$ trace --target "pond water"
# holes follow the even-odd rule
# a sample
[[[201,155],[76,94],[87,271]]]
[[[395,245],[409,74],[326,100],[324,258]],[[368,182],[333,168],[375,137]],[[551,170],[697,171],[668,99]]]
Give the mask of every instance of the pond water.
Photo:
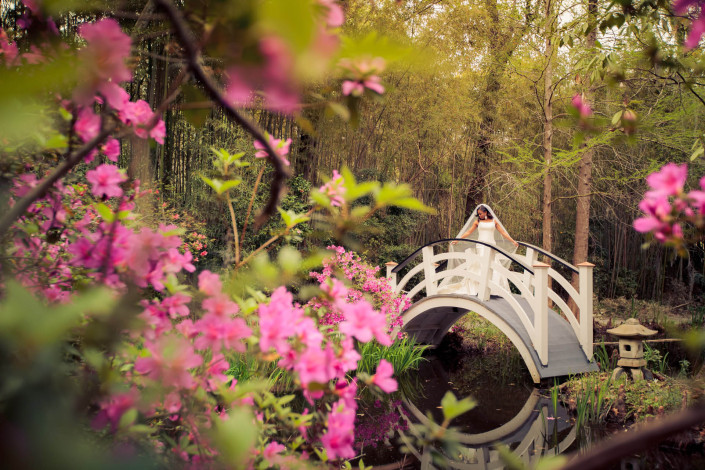
[[[536,389],[516,351],[494,353],[487,355],[468,355],[444,357],[432,357],[400,382],[401,393],[388,403],[372,400],[360,400],[356,430],[356,449],[363,457],[364,464],[382,468],[438,468],[432,463],[430,448],[411,448],[410,455],[399,452],[400,434],[411,436],[413,423],[427,423],[429,413],[437,424],[442,421],[441,398],[450,390],[459,398],[471,396],[477,401],[477,407],[452,422],[462,446],[452,458],[451,468],[471,470],[485,468],[500,469],[504,467],[496,447],[497,441],[502,443],[532,467],[541,456],[573,452],[587,447],[620,429],[584,428],[578,432],[574,426],[572,416],[561,403],[554,407],[549,390]],[[619,469],[705,469],[705,458],[701,455],[685,455],[677,451],[661,448],[629,458],[612,468]]]

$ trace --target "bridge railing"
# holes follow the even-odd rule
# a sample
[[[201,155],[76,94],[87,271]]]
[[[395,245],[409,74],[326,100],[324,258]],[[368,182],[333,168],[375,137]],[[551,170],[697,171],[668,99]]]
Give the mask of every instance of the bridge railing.
[[[548,270],[548,275],[551,280],[556,282],[566,293],[569,298],[564,300],[552,287],[547,290],[548,297],[569,322],[576,335],[587,358],[591,359],[593,352],[593,271],[594,265],[590,263],[581,263],[576,267],[552,253],[525,242],[518,243],[527,249],[524,258],[525,263],[535,263],[539,255],[545,256],[562,266],[570,272],[578,275],[578,291],[574,288],[570,281],[551,266]],[[569,305],[572,301],[573,308]]]
[[[416,275],[422,274],[422,280],[405,292],[411,299],[423,289],[430,296],[448,292],[448,279],[460,279],[462,283],[472,283],[476,286],[479,300],[488,301],[491,295],[499,296],[506,300],[517,314],[529,335],[543,364],[548,364],[548,307],[549,299],[561,310],[571,325],[588,359],[592,357],[592,265],[584,262],[576,268],[552,254],[530,244],[519,243],[526,248],[526,255],[511,254],[493,245],[475,240],[461,239],[443,239],[428,244],[420,248],[401,263],[387,263],[387,276],[396,292],[401,292]],[[543,254],[560,263],[579,274],[579,291],[575,290],[565,278],[548,264],[538,262],[538,254]],[[434,254],[434,246],[456,241],[487,246],[479,257],[473,247],[461,252],[449,252]],[[564,299],[550,287],[549,277],[564,289],[577,307],[579,315],[575,315]],[[533,319],[528,315],[508,286],[510,281],[533,309]],[[460,262],[456,268],[437,271],[438,264],[454,259]],[[397,274],[421,255],[422,259],[398,281]],[[519,267],[520,272],[509,270],[513,266]],[[502,262],[502,258],[510,262],[509,268]],[[507,283],[497,282],[497,278],[506,279]]]

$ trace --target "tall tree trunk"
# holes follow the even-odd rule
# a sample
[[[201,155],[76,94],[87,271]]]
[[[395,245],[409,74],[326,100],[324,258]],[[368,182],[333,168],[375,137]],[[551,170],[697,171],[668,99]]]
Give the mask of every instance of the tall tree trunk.
[[[592,180],[592,170],[594,154],[594,148],[588,147],[580,159],[578,173],[575,239],[573,258],[574,265],[587,261],[589,234],[589,226]],[[597,9],[597,0],[588,0],[588,23],[593,26],[586,38],[586,45],[589,50],[594,50],[596,43],[597,31],[596,27]],[[590,82],[585,96],[588,102],[592,104],[594,96],[594,85]],[[577,290],[579,280],[577,274],[572,275],[572,284]]]
[[[552,210],[551,206],[552,192],[552,177],[551,172],[553,128],[553,111],[552,107],[553,89],[554,46],[553,37],[555,22],[553,11],[553,0],[544,0],[545,42],[545,52],[546,64],[544,72],[544,113],[543,146],[545,170],[544,174],[542,212],[543,216],[542,233],[542,246],[547,252],[552,252]]]
[[[533,19],[531,0],[525,0],[525,21],[519,26],[502,26],[497,0],[484,0],[484,5],[490,19],[490,35],[497,39],[494,43],[489,55],[485,86],[481,98],[481,119],[478,131],[474,133],[472,147],[476,150],[472,166],[473,170],[465,198],[465,220],[469,217],[474,207],[484,201],[484,189],[487,183],[486,176],[492,156],[492,140],[495,129],[496,103],[501,86],[501,79],[512,55],[520,44]]]

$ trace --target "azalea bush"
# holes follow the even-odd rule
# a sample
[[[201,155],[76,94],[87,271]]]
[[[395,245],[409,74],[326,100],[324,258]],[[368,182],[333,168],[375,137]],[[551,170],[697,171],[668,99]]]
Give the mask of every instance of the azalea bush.
[[[357,389],[361,382],[380,395],[397,390],[392,364],[382,359],[373,373],[354,375],[360,356],[356,345],[374,341],[386,346],[403,305],[367,267],[370,278],[356,292],[330,273],[316,281],[318,305],[301,305],[286,282],[321,267],[321,257],[282,248],[274,265],[267,251],[282,243],[315,213],[341,236],[378,211],[393,206],[429,211],[404,184],[357,183],[348,169],[334,174],[332,181],[310,192],[311,210],[301,214],[277,207],[289,173],[289,142],[264,133],[236,108],[258,104],[282,113],[297,112],[304,82],[333,70],[341,81],[338,93],[350,107],[367,95],[384,93],[379,76],[386,62],[360,49],[346,57],[337,38],[343,12],[336,1],[265,2],[249,4],[257,24],[247,31],[230,31],[231,36],[201,34],[195,11],[180,9],[169,0],[157,0],[157,19],[173,30],[185,66],[165,100],[153,110],[145,100],[133,100],[124,87],[132,80],[132,40],[116,20],[99,13],[61,36],[53,17],[72,14],[55,2],[23,2],[18,30],[0,33],[1,90],[0,127],[0,144],[15,173],[8,211],[0,216],[3,255],[2,302],[0,306],[0,355],[4,386],[0,387],[0,451],[7,463],[23,467],[42,467],[59,462],[73,468],[165,465],[246,467],[295,466],[313,455],[319,463],[354,458],[353,444]],[[233,226],[235,262],[221,273],[196,270],[196,259],[207,255],[197,221],[186,220],[187,236],[179,225],[187,218],[165,206],[156,218],[150,198],[117,162],[130,157],[121,146],[125,138],[161,146],[166,138],[162,115],[191,75],[218,105],[253,137],[251,151],[239,154],[214,149],[214,174],[202,178],[227,209]],[[242,183],[237,171],[252,158],[266,158],[273,170],[269,200],[255,221],[258,227],[278,212],[282,228],[261,246],[243,254],[237,236],[242,221],[233,209],[231,189]],[[203,68],[199,49],[209,40],[237,40],[243,56],[224,55],[222,69]],[[275,393],[267,374],[233,375],[240,364],[263,364],[290,377],[287,394]],[[292,36],[287,11],[309,19]],[[232,19],[217,3],[207,18]],[[334,325],[320,323],[335,311],[341,317]],[[352,204],[362,198],[372,202],[351,212]],[[357,292],[370,292],[375,305]]]
[[[334,252],[333,256],[323,261],[323,268],[321,272],[311,272],[310,276],[320,283],[326,282],[336,274],[348,280],[352,287],[347,290],[348,302],[353,303],[368,296],[371,298],[373,306],[387,315],[387,328],[389,332],[402,326],[401,314],[410,307],[411,302],[404,293],[396,294],[387,278],[380,276],[380,267],[371,265],[363,261],[359,255],[340,246],[331,246],[327,248]],[[343,314],[328,303],[323,299],[313,299],[307,304],[315,308],[326,307],[329,312],[322,319],[322,324],[335,325],[345,318]],[[334,204],[342,197],[333,191],[331,198],[332,203]],[[330,192],[330,182],[320,190]],[[343,179],[338,174],[337,178]]]

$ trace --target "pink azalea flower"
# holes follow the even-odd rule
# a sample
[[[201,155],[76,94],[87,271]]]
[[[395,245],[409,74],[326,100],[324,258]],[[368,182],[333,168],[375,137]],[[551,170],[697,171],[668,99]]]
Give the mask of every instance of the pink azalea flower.
[[[239,310],[238,306],[234,301],[233,303],[226,294],[221,293],[203,300],[203,307],[207,312],[217,316],[224,317],[236,314]]]
[[[696,19],[692,21],[689,33],[684,45],[687,50],[697,47],[703,34],[705,34],[705,17],[702,10],[703,6],[703,2],[700,0],[677,0],[673,2],[674,12],[679,15],[686,15],[691,6],[700,7],[700,10]]]
[[[338,3],[334,0],[318,0],[318,3],[323,7],[327,14],[326,17],[326,21],[328,26],[334,28],[341,26],[344,22],[344,14],[342,9]]]
[[[386,393],[390,393],[396,391],[398,387],[397,381],[393,379],[393,366],[387,361],[382,358],[375,374],[370,381]]]
[[[186,319],[175,326],[176,330],[180,332],[183,336],[189,339],[195,338],[200,332],[195,326],[192,320]]]
[[[151,352],[151,357],[140,357],[135,362],[135,370],[139,373],[147,376],[153,380],[161,382],[164,386],[178,388],[191,388],[195,385],[195,381],[189,370],[200,366],[203,362],[203,358],[194,351],[193,347],[186,339],[176,336],[162,336],[153,341],[145,341],[145,348]]]
[[[266,459],[270,459],[281,453],[283,451],[287,448],[283,445],[273,441],[266,446],[263,453],[263,457]]]
[[[338,302],[337,306],[343,313],[345,320],[338,325],[341,332],[349,336],[353,336],[363,343],[369,342],[374,336],[380,344],[387,346],[391,345],[392,341],[386,333],[386,317],[376,312],[366,300],[361,300],[350,304]]]
[[[242,318],[228,318],[208,312],[204,317],[197,321],[194,326],[203,334],[196,339],[194,344],[197,349],[202,350],[209,348],[217,351],[223,348],[244,352],[245,348],[241,340],[250,336],[252,332],[245,322]]]
[[[130,391],[113,395],[99,404],[101,409],[92,422],[92,427],[97,430],[102,428],[109,423],[113,433],[117,430],[120,419],[124,413],[136,405],[139,395],[137,390],[133,388]]]
[[[325,194],[330,198],[332,206],[341,206],[344,202],[344,195],[346,190],[343,177],[339,174],[337,170],[334,170],[332,179],[318,189],[319,191]]]
[[[292,141],[290,138],[285,141],[278,139],[274,139],[271,135],[267,135],[270,144],[274,149],[276,153],[280,158],[285,165],[289,166],[291,164],[285,156],[289,153],[289,149]],[[259,150],[255,154],[255,158],[267,158],[268,156],[265,145],[255,139],[254,143],[254,147]]]
[[[329,347],[322,351],[319,347],[310,347],[298,356],[297,360],[294,364],[294,369],[298,374],[303,387],[307,388],[310,383],[317,383],[324,384],[336,376],[335,371],[333,367],[335,360],[334,354]]]
[[[217,390],[220,385],[227,383],[230,378],[224,374],[230,367],[230,365],[222,353],[215,352],[207,368],[207,373],[208,377],[207,382],[208,386],[211,391]]]
[[[177,293],[162,300],[161,307],[166,310],[166,311],[171,318],[176,318],[179,316],[186,316],[190,313],[188,305],[192,298],[186,295]]]
[[[101,164],[97,168],[86,173],[86,179],[92,184],[92,193],[98,197],[118,197],[122,196],[123,192],[119,185],[128,179],[115,165]]]
[[[120,154],[120,144],[118,140],[111,137],[106,142],[101,149],[103,153],[109,160],[113,162],[117,162]]]
[[[100,116],[96,115],[90,108],[82,108],[79,112],[74,128],[74,130],[83,142],[87,142],[97,136],[100,131],[101,125],[101,121]]]
[[[660,170],[647,176],[646,180],[653,190],[646,194],[651,197],[661,195],[674,196],[680,194],[683,190],[687,176],[687,164],[678,165],[673,163],[669,163],[663,166]]]
[[[362,96],[365,87],[362,83],[357,81],[345,80],[342,84],[342,93],[346,96],[350,95],[355,96]]]
[[[83,85],[76,93],[75,97],[80,104],[86,105],[92,102],[94,94],[104,85],[109,82],[116,84],[132,79],[132,74],[125,62],[131,53],[131,40],[129,36],[123,33],[116,20],[108,18],[94,23],[85,23],[79,27],[79,34],[87,41],[87,46],[78,52],[82,62],[81,76]],[[108,94],[112,95],[115,89],[110,89]]]
[[[18,49],[16,44],[9,42],[7,35],[4,30],[0,30],[0,54],[3,57],[6,67],[10,67],[14,65],[18,56]]]
[[[198,280],[198,284],[199,290],[209,296],[214,296],[221,293],[222,289],[222,283],[219,275],[211,272],[207,270],[203,270],[199,275]]]
[[[334,460],[339,458],[344,459],[349,459],[355,457],[355,452],[352,447],[354,436],[355,408],[350,408],[343,402],[339,401],[333,407],[328,416],[328,426],[326,431],[320,439],[330,459]]]
[[[581,119],[585,119],[591,116],[593,112],[588,102],[584,98],[581,94],[576,94],[572,99],[571,103],[573,107],[577,110]]]

